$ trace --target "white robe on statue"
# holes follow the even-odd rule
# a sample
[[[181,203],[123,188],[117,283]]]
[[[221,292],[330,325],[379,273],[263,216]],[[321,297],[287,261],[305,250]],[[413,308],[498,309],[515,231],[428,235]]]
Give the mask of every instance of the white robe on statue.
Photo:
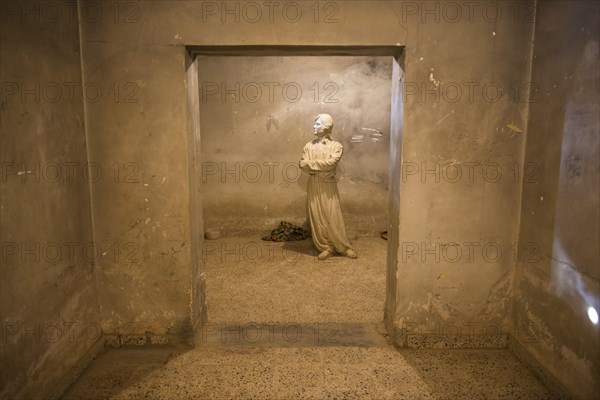
[[[305,145],[302,159],[300,163],[301,169],[309,174],[307,194],[308,213],[313,241],[319,251],[334,250],[340,253],[344,253],[352,247],[347,237],[340,204],[337,183],[335,176],[336,167],[342,156],[343,148],[342,144],[332,140],[326,136],[322,140],[318,139],[310,142]]]

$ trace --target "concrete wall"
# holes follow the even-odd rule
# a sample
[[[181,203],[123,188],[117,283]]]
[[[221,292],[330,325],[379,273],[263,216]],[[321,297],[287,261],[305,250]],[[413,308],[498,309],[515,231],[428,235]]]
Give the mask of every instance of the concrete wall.
[[[103,322],[106,328],[129,323],[139,332],[187,341],[190,323],[190,294],[195,305],[201,296],[191,288],[190,275],[196,266],[191,261],[190,204],[185,96],[185,45],[249,45],[253,44],[322,45],[402,45],[406,47],[406,84],[403,161],[430,168],[437,162],[441,168],[449,163],[463,166],[463,176],[456,183],[444,176],[436,183],[431,176],[409,175],[401,184],[399,241],[437,248],[440,257],[443,244],[460,243],[463,260],[451,263],[402,255],[411,252],[400,246],[395,324],[400,334],[435,329],[436,324],[454,324],[467,333],[469,323],[476,324],[480,334],[491,322],[490,335],[497,340],[497,326],[510,323],[510,247],[516,239],[520,186],[511,177],[495,182],[496,165],[482,171],[485,163],[497,163],[504,177],[511,176],[510,167],[521,161],[527,104],[510,87],[521,89],[527,84],[529,49],[533,24],[525,11],[528,3],[520,3],[523,13],[513,16],[507,8],[499,18],[489,9],[478,8],[472,16],[464,10],[459,18],[449,19],[447,12],[429,16],[413,2],[343,1],[332,7],[322,3],[319,15],[304,1],[280,6],[270,15],[266,8],[257,22],[239,2],[228,3],[233,14],[224,13],[221,2],[133,2],[116,14],[109,4],[92,3],[105,9],[93,19],[91,3],[82,6],[91,13],[83,18],[84,67],[86,78],[108,88],[116,84],[132,102],[103,99],[89,105],[90,158],[104,165],[135,166],[135,183],[101,181],[93,186],[96,239],[137,244],[136,263],[124,266],[104,258],[98,269]],[[474,261],[465,255],[470,249],[463,243],[475,243],[478,247]],[[493,262],[485,261],[480,249],[490,241],[494,247],[487,247]],[[475,163],[473,182],[467,175],[469,163]],[[499,245],[504,254],[499,258],[492,253]],[[302,13],[297,19],[294,7],[299,7]],[[266,129],[266,121],[261,121],[261,129]]]
[[[405,67],[405,100],[400,198],[398,270],[395,322],[401,345],[414,347],[477,346],[503,347],[512,328],[511,287],[520,198],[520,178],[513,173],[520,168],[527,122],[527,101],[523,92],[527,87],[529,58],[533,25],[527,14],[511,14],[509,2],[481,3],[481,10],[474,12],[472,22],[464,12],[459,23],[453,23],[448,10],[427,14],[424,10],[435,10],[435,6],[423,1],[418,16],[408,16]],[[532,7],[533,3],[521,2],[522,11]],[[495,18],[490,18],[493,7],[499,7]],[[482,9],[491,12],[483,18]]]
[[[344,155],[338,167],[338,185],[347,229],[371,235],[387,229],[387,205],[391,80],[391,57],[223,57],[201,56],[199,60],[203,198],[205,222],[208,228],[216,228],[227,234],[248,234],[272,230],[282,219],[301,225],[306,222],[306,197],[307,175],[301,173],[298,164],[304,145],[314,138],[312,130],[314,116],[321,112],[328,113],[334,117],[333,139],[344,144]]]
[[[587,311],[589,306],[600,309],[599,297],[600,257],[598,248],[600,227],[599,180],[599,78],[599,8],[597,3],[583,2],[539,2],[531,80],[539,87],[539,101],[531,104],[525,160],[528,165],[529,179],[524,181],[519,241],[530,246],[523,251],[517,272],[515,304],[516,318],[520,334],[517,338],[518,345],[553,375],[577,398],[594,398],[600,390],[600,327],[590,322]]]
[[[17,325],[66,321],[96,322],[113,343],[189,343],[203,316],[202,238],[202,146],[196,113],[203,107],[193,99],[196,72],[185,50],[186,45],[398,45],[406,48],[396,82],[404,83],[403,110],[390,110],[393,115],[404,115],[402,130],[394,126],[393,138],[402,138],[402,171],[391,169],[390,250],[388,277],[387,322],[400,346],[505,346],[507,334],[515,334],[513,316],[516,307],[520,329],[546,336],[526,348],[576,393],[589,393],[597,366],[583,355],[592,346],[591,359],[597,359],[597,341],[579,306],[596,300],[598,274],[593,266],[598,256],[582,244],[590,236],[566,235],[594,228],[589,210],[597,209],[597,198],[579,195],[582,204],[574,211],[567,201],[597,181],[597,167],[591,160],[597,149],[596,101],[583,89],[597,87],[597,81],[586,81],[597,66],[597,46],[592,41],[597,23],[583,5],[568,13],[557,5],[541,3],[538,39],[546,37],[534,60],[533,78],[563,80],[559,86],[538,91],[530,84],[533,2],[484,2],[469,8],[464,3],[426,2],[359,1],[321,2],[287,2],[268,7],[256,2],[80,2],[84,100],[26,103],[18,95],[2,101],[2,162],[92,162],[91,215],[87,179],[72,183],[22,182],[14,169],[2,184],[2,256],[8,255],[4,243],[93,242],[102,250],[91,268],[80,252],[73,262],[37,263],[28,255],[2,264],[3,372],[2,389],[5,397],[47,392],[67,369],[93,346],[79,330],[77,342],[40,340]],[[67,10],[56,20],[47,7],[38,21],[22,24],[29,14],[18,10],[10,24],[2,24],[2,82],[81,82],[76,25]],[[514,275],[517,250],[531,241],[539,244],[545,261],[532,268],[521,263]],[[570,335],[549,311],[560,309],[583,333]],[[278,132],[275,121],[248,115],[265,134]],[[541,186],[529,186],[530,171],[523,161],[544,164],[537,172]],[[309,130],[310,122],[298,117],[290,120],[290,129]],[[83,127],[83,104],[86,110],[87,151]],[[93,281],[97,286],[99,307],[93,296]],[[276,115],[280,130],[287,120]],[[513,287],[519,293],[513,306]]]
[[[0,348],[0,399],[46,398],[60,392],[59,381],[68,385],[71,369],[89,360],[102,344],[93,273],[100,250],[93,242],[90,209],[90,196],[87,175],[87,161],[77,8],[50,9],[64,13],[64,18],[54,20],[55,13],[46,19],[32,2],[28,14],[19,13],[17,2],[3,2],[0,33],[0,79],[2,83],[2,96],[0,110],[0,156],[2,169],[0,203],[2,258],[0,273],[0,312],[2,325]]]
[[[173,46],[170,28],[159,27],[168,20],[173,28],[182,22],[171,13],[192,3],[142,2],[137,4],[136,22],[114,21],[111,4],[91,2],[101,8],[99,20],[83,17],[82,40],[84,44],[83,63],[86,80],[96,82],[113,96],[105,96],[87,106],[90,158],[101,165],[111,166],[119,172],[116,179],[97,181],[92,188],[95,238],[100,244],[117,243],[128,251],[121,258],[103,257],[98,261],[97,278],[103,330],[127,336],[132,341],[139,339],[140,343],[190,342],[192,334],[192,308],[190,304],[192,273],[190,233],[190,183],[188,175],[188,153],[186,93],[186,54],[183,46]],[[163,39],[151,37],[156,30],[163,32]],[[129,13],[117,15],[127,20]],[[82,10],[88,9],[84,1]]]

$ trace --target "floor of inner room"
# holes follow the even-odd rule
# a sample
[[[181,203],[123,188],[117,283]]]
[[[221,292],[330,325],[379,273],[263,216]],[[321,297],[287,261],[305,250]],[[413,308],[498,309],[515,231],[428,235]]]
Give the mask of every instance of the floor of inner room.
[[[281,243],[267,242],[247,237],[230,237],[203,242],[208,320],[201,333],[196,348],[128,348],[112,349],[100,355],[65,395],[63,399],[302,399],[546,399],[563,398],[561,394],[544,386],[531,371],[506,349],[396,349],[388,343],[383,318],[387,242],[379,237],[361,237],[353,241],[359,259],[335,257],[320,262],[310,240]]]

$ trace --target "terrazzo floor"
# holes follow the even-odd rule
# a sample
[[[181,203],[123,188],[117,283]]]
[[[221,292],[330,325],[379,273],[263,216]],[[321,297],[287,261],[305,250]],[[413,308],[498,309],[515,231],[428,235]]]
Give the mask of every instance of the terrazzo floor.
[[[63,399],[386,399],[563,399],[562,395],[545,387],[532,372],[507,350],[488,350],[396,349],[387,342],[387,334],[382,325],[384,300],[386,241],[376,237],[361,237],[353,243],[360,258],[354,261],[339,256],[320,263],[309,241],[282,244],[258,241],[250,238],[231,238],[205,242],[206,284],[209,322],[202,331],[196,348],[161,347],[112,349],[100,355],[65,395]]]
[[[353,322],[378,322],[383,320],[385,293],[385,277],[387,242],[379,237],[361,237],[352,242],[358,255],[358,259],[335,256],[323,261],[317,260],[318,253],[311,240],[288,242],[268,242],[248,237],[234,237],[204,242],[208,320],[212,322],[237,323],[266,322],[283,323],[292,322],[297,323],[328,322],[332,323]]]

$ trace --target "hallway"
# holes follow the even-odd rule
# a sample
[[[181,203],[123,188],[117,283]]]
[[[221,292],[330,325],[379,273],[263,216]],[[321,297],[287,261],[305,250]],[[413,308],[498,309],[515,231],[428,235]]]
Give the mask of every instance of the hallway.
[[[407,0],[242,1],[138,0],[0,0],[0,400],[121,399],[543,399],[597,400],[600,389],[600,2],[587,0],[455,1]],[[317,241],[271,242],[260,240],[267,231],[278,237],[305,238],[309,227]],[[358,259],[328,257],[331,246]],[[342,219],[351,247],[342,235]]]

